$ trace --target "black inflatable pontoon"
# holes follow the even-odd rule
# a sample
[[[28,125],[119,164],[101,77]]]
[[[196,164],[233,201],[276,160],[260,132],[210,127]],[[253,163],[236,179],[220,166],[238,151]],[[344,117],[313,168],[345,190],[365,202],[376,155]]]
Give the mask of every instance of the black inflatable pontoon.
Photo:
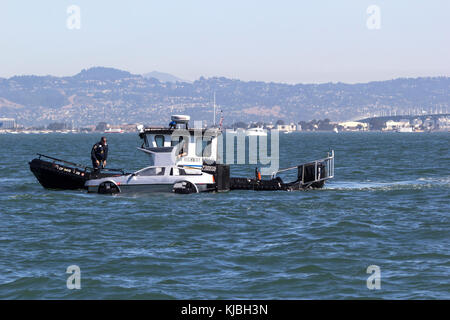
[[[57,189],[67,189],[72,190],[85,188],[85,182],[90,179],[100,178],[125,174],[121,169],[104,169],[100,172],[95,172],[93,168],[88,167],[52,157],[40,154],[38,154],[39,157],[34,159],[29,163],[30,169],[44,188]],[[41,157],[47,159],[42,161]]]

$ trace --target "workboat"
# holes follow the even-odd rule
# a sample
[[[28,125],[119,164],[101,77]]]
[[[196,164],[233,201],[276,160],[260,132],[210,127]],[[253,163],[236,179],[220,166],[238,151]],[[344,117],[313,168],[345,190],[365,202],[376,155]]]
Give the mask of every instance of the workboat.
[[[279,170],[273,173],[270,179],[262,179],[257,175],[253,178],[230,177],[230,165],[221,163],[219,155],[219,142],[222,132],[220,128],[189,128],[188,124],[191,117],[183,115],[173,115],[170,127],[150,127],[138,126],[139,137],[144,141],[138,150],[147,155],[149,160],[144,168],[134,172],[128,173],[121,169],[103,169],[99,171],[73,163],[44,155],[30,162],[30,168],[44,188],[63,189],[87,189],[88,192],[106,194],[129,193],[171,192],[176,193],[190,193],[237,190],[280,190],[289,191],[323,187],[325,181],[334,177],[334,152],[329,153],[326,158]],[[295,180],[291,182],[285,182],[277,175],[290,170],[296,170],[297,174]]]

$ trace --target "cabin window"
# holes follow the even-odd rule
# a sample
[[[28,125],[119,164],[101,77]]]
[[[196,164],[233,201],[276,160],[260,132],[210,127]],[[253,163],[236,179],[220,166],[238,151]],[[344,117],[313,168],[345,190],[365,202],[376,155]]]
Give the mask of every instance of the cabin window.
[[[163,135],[156,135],[154,139],[155,139],[156,146],[159,147],[164,147],[164,145],[165,139]]]
[[[143,170],[138,173],[139,176],[163,176],[165,171],[165,168],[163,167],[151,167],[153,168],[148,168]]]
[[[196,143],[196,156],[201,157],[210,157],[211,155],[211,147],[212,141],[210,140],[205,140],[202,138],[197,138]]]
[[[147,147],[149,147],[149,143],[147,137],[147,135],[144,135],[143,140],[144,138],[144,142],[141,147],[144,148],[144,146]]]
[[[188,154],[188,149],[189,143],[187,138],[183,139],[183,136],[180,136],[178,140],[179,141],[172,140],[171,143],[172,146],[176,146],[178,151],[177,152],[178,157],[185,156]]]
[[[196,156],[201,157],[202,155],[203,146],[202,145],[202,140],[204,139],[200,138],[197,138],[196,141],[196,148],[195,146],[196,152]]]
[[[211,156],[211,152],[212,140],[206,140],[208,141],[203,141],[203,157],[209,157]]]

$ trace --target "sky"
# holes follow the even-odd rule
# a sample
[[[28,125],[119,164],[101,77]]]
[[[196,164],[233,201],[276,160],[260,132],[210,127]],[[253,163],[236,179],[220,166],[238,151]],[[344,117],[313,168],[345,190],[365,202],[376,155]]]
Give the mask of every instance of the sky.
[[[293,1],[283,0],[224,0],[220,1],[210,0],[130,0],[126,1],[80,0],[42,0],[38,1],[2,0],[0,4],[0,77],[29,74],[44,75],[69,76],[94,66],[112,67],[140,74],[156,70],[169,73],[187,80],[194,80],[200,77],[222,76],[235,79],[285,83],[364,82],[404,77],[450,76],[450,0],[340,0]],[[67,9],[74,4],[79,9],[79,20],[75,14]],[[376,10],[370,9],[375,4]]]

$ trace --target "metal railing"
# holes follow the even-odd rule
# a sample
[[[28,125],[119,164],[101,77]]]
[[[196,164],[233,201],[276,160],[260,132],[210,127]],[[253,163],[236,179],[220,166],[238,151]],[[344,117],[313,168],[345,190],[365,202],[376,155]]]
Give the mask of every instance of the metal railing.
[[[331,150],[331,153],[328,153],[328,157],[310,162],[302,164],[302,184],[319,182],[322,181],[330,179],[334,177],[334,150]],[[306,182],[304,181],[305,177],[305,167],[309,165],[314,165],[314,181],[308,181]],[[322,167],[318,164],[323,164],[325,167],[325,174],[322,178],[321,176],[322,173],[321,170]]]
[[[277,171],[272,174],[272,178],[275,178],[277,174],[283,172],[291,170],[298,169],[298,167],[302,166],[302,176],[301,183],[304,185],[310,185],[314,183],[334,178],[334,150],[331,150],[326,158],[320,159],[313,161],[305,163],[292,167],[281,169]],[[314,165],[314,180],[305,182],[305,167],[309,166]],[[325,166],[325,175],[321,178],[322,172],[322,168],[321,164]]]

